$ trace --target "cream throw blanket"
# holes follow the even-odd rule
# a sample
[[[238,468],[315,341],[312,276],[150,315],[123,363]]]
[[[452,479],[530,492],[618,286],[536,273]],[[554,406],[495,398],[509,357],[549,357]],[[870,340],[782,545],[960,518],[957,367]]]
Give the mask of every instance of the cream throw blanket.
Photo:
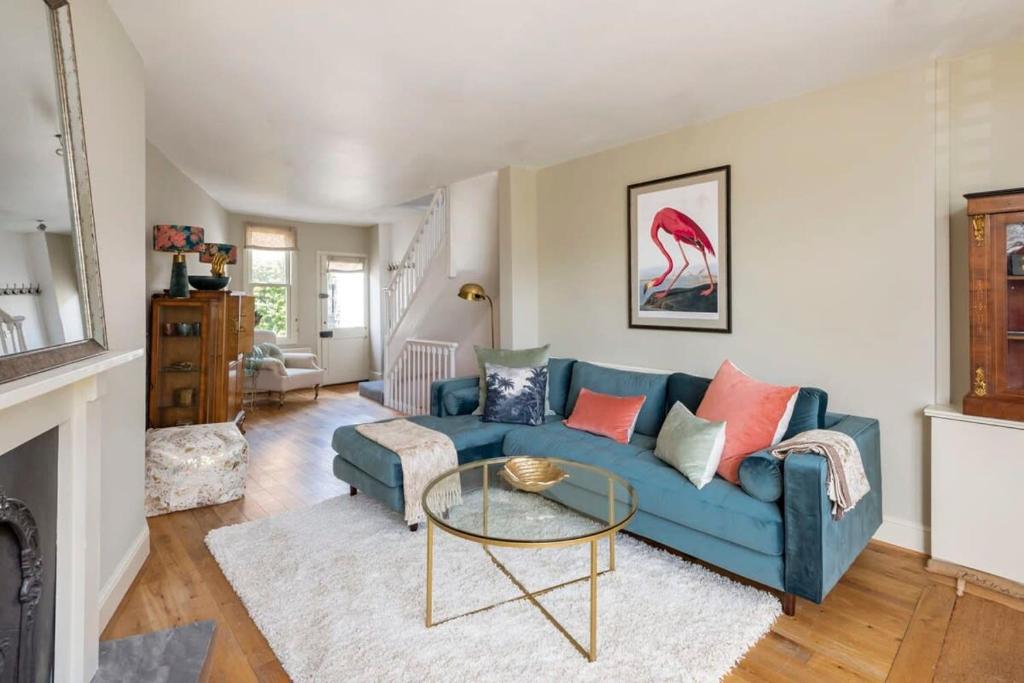
[[[793,452],[809,452],[824,456],[828,465],[827,494],[832,503],[831,510],[834,519],[841,519],[846,512],[853,509],[858,501],[870,491],[870,485],[866,476],[860,451],[855,441],[848,435],[838,431],[817,429],[801,433],[774,446],[770,451],[772,455],[780,459]]]
[[[422,496],[427,485],[435,478],[444,472],[458,466],[457,451],[452,441],[447,435],[403,419],[358,425],[355,430],[365,437],[396,453],[401,460],[405,506],[405,519],[408,524],[415,524],[425,520],[425,514],[422,505]],[[438,483],[431,492],[431,508],[437,511],[444,511],[461,502],[461,485],[459,476],[451,476]]]

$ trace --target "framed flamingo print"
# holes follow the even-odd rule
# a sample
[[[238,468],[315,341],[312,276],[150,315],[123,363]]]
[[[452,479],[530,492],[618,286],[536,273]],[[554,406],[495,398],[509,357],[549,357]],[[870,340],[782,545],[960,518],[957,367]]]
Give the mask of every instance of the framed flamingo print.
[[[627,202],[629,235],[629,327],[691,330],[731,333],[730,218],[730,166],[720,167],[628,185]]]

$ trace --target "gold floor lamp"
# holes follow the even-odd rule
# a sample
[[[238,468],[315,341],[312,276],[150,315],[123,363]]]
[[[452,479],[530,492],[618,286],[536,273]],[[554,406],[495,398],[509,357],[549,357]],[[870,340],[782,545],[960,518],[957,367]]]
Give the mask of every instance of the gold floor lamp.
[[[484,289],[481,285],[474,283],[465,283],[459,288],[458,296],[465,300],[473,302],[487,301],[490,308],[491,340],[491,347],[494,348],[495,342],[495,327],[493,301],[486,293]]]

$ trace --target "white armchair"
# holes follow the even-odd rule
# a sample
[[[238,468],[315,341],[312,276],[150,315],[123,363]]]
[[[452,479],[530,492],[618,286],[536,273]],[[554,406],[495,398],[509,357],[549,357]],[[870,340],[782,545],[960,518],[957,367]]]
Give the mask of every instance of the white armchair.
[[[318,399],[320,386],[323,381],[326,371],[320,366],[316,355],[307,349],[282,350],[282,358],[266,357],[258,360],[253,379],[253,391],[256,393],[265,392],[278,394],[279,405],[283,405],[286,392],[299,389],[314,389],[314,400]],[[276,337],[272,331],[254,330],[254,345],[276,342]]]

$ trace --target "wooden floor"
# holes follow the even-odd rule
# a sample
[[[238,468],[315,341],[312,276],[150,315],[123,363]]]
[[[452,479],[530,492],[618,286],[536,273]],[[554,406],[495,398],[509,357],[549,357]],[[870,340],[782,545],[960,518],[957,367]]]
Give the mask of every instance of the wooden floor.
[[[799,599],[796,617],[780,617],[772,631],[745,656],[728,681],[840,681],[851,680],[932,681],[1024,681],[1020,650],[1024,636],[1024,604],[969,587],[967,595],[957,598],[952,580],[926,573],[922,556],[880,543],[871,543],[821,606]],[[330,437],[335,427],[392,416],[390,411],[356,395],[354,385],[324,389],[315,403],[310,393],[290,393],[284,407],[262,403],[247,419],[251,464],[246,498],[237,502],[150,518],[151,553],[137,579],[103,633],[103,639],[118,638],[212,618],[218,622],[207,675],[209,681],[288,681],[288,677],[202,542],[208,530],[307,506],[349,490],[332,475]]]

